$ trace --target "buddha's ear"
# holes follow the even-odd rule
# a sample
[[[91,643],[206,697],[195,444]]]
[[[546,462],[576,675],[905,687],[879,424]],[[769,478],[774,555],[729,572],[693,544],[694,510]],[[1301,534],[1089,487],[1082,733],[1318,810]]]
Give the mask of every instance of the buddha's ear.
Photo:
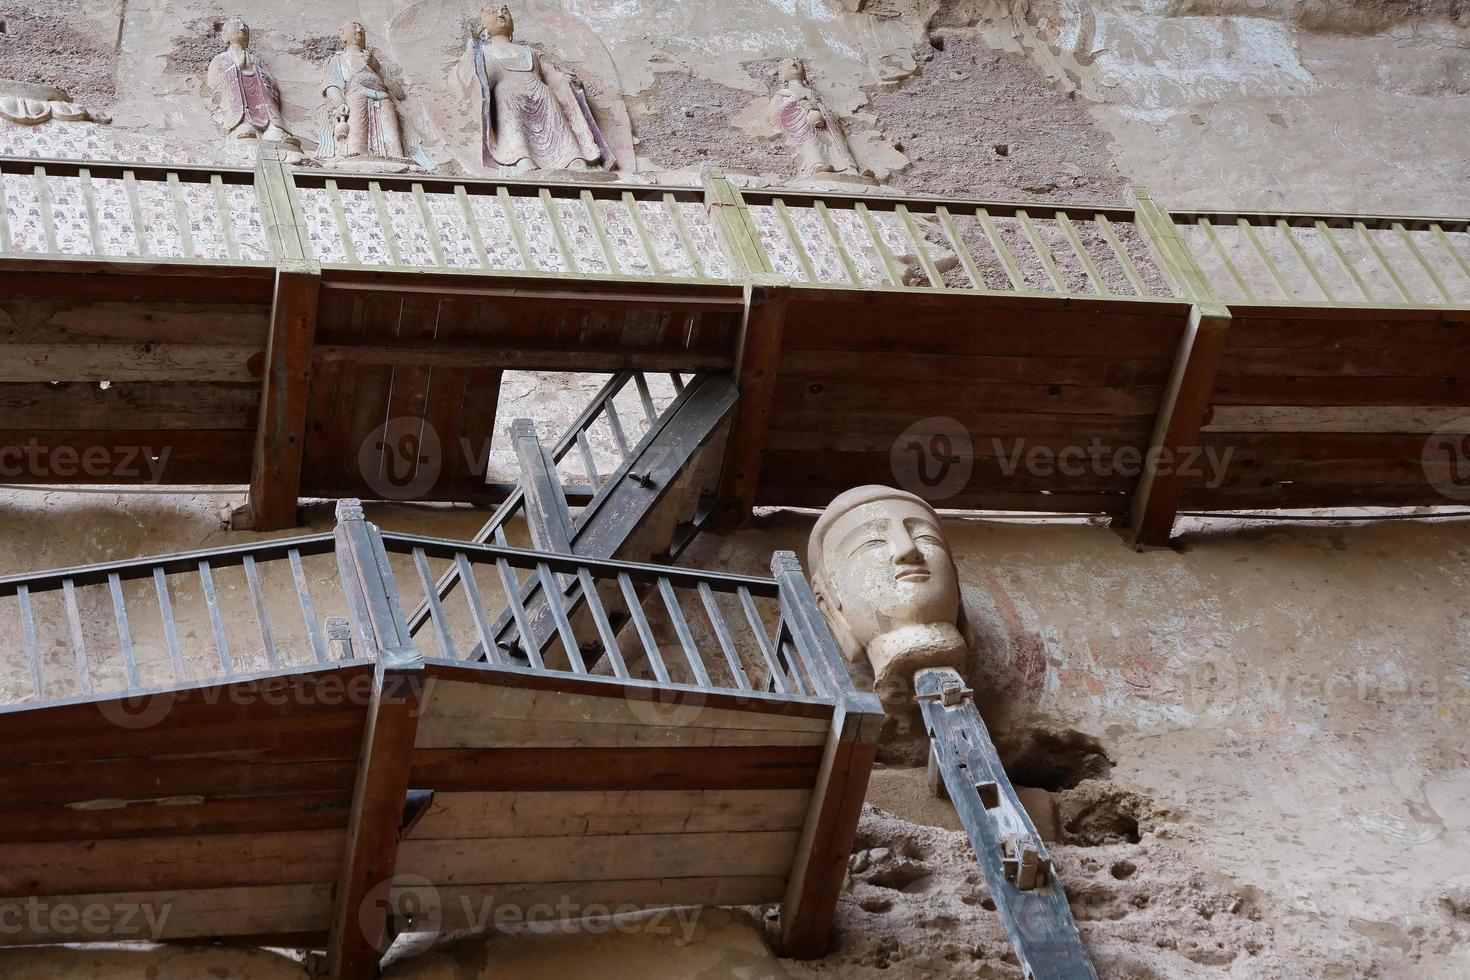
[[[818,607],[827,623],[842,654],[849,660],[860,660],[864,648],[849,627],[843,614],[841,601],[830,589],[821,573],[812,577],[812,588]]]

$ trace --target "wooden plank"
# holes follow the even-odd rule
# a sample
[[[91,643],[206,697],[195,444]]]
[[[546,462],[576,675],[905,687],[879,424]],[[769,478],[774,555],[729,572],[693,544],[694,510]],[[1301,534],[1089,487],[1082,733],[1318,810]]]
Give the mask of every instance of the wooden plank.
[[[1057,385],[1109,388],[1140,386],[1160,387],[1166,382],[1172,365],[1164,358],[1098,357],[1071,357],[1061,354],[1049,357],[912,353],[899,351],[813,350],[783,350],[779,364],[781,376],[819,381],[823,379],[860,378],[876,383],[901,381],[934,384],[965,383]]]
[[[1334,235],[1332,229],[1323,221],[1315,221],[1315,226],[1319,234],[1327,243],[1367,301],[1373,303],[1374,298],[1365,281]]]
[[[34,187],[39,207],[45,247],[45,251],[49,254],[59,253],[55,220],[49,183],[44,165],[34,167]]]
[[[1432,433],[1444,427],[1451,427],[1450,431],[1470,433],[1470,427],[1465,424],[1466,413],[1463,406],[1334,406],[1260,405],[1238,406],[1215,406],[1204,432],[1293,432]]]
[[[119,646],[123,655],[129,690],[138,689],[141,684],[120,578],[116,572],[108,576],[108,582],[113,608]]]
[[[99,256],[103,254],[101,243],[100,223],[94,185],[88,168],[81,168],[78,175],[88,216],[89,238],[89,254]],[[4,202],[0,202],[2,208]]]
[[[712,169],[700,174],[704,188],[706,209],[731,268],[732,278],[743,279],[752,275],[775,272],[770,259],[761,243],[759,235],[742,195],[726,177],[722,171]]]
[[[1146,297],[1150,295],[1150,291],[1144,282],[1135,263],[1118,237],[1110,220],[1100,212],[1094,215],[1095,222],[1111,248],[1126,276],[1138,295]]]
[[[208,382],[251,382],[257,379],[249,363],[260,351],[259,345],[159,343],[72,343],[11,343],[6,345],[6,356],[0,363],[0,383],[46,383],[59,381],[110,382],[146,381],[195,383]]]
[[[1417,301],[1390,262],[1375,238],[1367,229],[1363,221],[1354,221],[1353,226],[1363,243],[1369,248],[1380,266],[1406,302],[1413,303]]]
[[[414,182],[412,192],[415,199],[430,247],[435,267],[440,269],[446,267],[444,252],[436,222],[428,204],[422,183]]]
[[[467,193],[463,184],[455,184],[455,194],[478,261],[481,268],[487,270],[491,268],[490,263],[477,217],[472,207]]]
[[[390,944],[387,902],[370,900],[372,893],[393,879],[399,856],[399,827],[403,818],[420,703],[424,694],[421,661],[397,661],[389,651],[375,678],[373,696],[363,734],[360,762],[355,785],[352,811],[342,848],[327,955],[328,973],[339,980],[366,980],[377,977],[379,961]]]
[[[12,252],[13,244],[8,214],[8,207],[5,188],[6,174],[0,173],[0,254]]]
[[[1198,223],[1204,231],[1209,242],[1216,254],[1238,288],[1242,296],[1248,299],[1255,299],[1254,294],[1249,285],[1222,244],[1212,223],[1202,217]]]
[[[622,196],[623,203],[628,210],[631,223],[639,240],[650,267],[650,275],[657,277],[662,277],[666,274],[659,260],[652,240],[648,233],[642,218],[639,203],[630,191],[625,191]]]
[[[603,217],[597,201],[587,189],[581,193],[581,202],[587,213],[610,274],[621,275],[622,271],[614,249],[610,242]]]
[[[747,310],[736,355],[736,382],[741,396],[735,406],[725,447],[717,495],[716,527],[726,532],[748,519],[761,473],[761,452],[772,416],[790,296],[787,289],[751,285],[748,292]]]
[[[93,693],[92,682],[82,625],[73,580],[69,578],[63,582],[63,593],[65,609],[68,622],[76,672],[76,682],[81,693],[88,695]]]
[[[788,238],[798,258],[805,280],[810,283],[820,282],[799,231],[783,199],[778,197],[773,199],[772,204],[785,229]]]
[[[527,271],[536,271],[536,266],[527,247],[514,204],[506,187],[500,187],[497,192],[497,197],[501,205],[502,211],[511,231],[512,238],[522,262],[523,269]]]
[[[588,790],[803,789],[814,785],[823,753],[819,746],[734,746],[705,748],[615,747],[592,753],[580,748],[518,749],[420,749],[415,752],[411,783],[444,791],[533,791]]]
[[[1395,222],[1392,227],[1412,254],[1427,278],[1431,281],[1443,301],[1448,304],[1453,301],[1450,294],[1441,278],[1427,259],[1412,236],[1401,222]]]
[[[1283,298],[1289,301],[1296,298],[1293,291],[1282,275],[1274,259],[1264,247],[1254,227],[1242,218],[1238,223],[1242,231],[1263,263],[1282,294]]]
[[[173,381],[114,383],[105,388],[87,383],[0,383],[0,404],[4,405],[6,424],[12,428],[51,431],[115,429],[156,430],[254,429],[259,403],[259,383],[200,383]]]
[[[855,209],[861,218],[891,286],[900,287],[904,285],[901,273],[894,258],[883,240],[881,227],[864,202],[856,203]]]
[[[580,835],[563,837],[479,838],[460,840],[406,840],[399,847],[399,868],[403,874],[417,875],[444,886],[564,881],[590,881],[671,877],[711,877],[731,875],[780,876],[789,870],[799,834],[796,830],[726,832],[713,839],[707,834],[622,834],[603,837]]]
[[[824,743],[823,733],[787,730],[777,726],[769,729],[745,728],[722,728],[664,723],[657,715],[636,724],[621,724],[515,719],[480,716],[451,716],[436,713],[421,722],[417,747],[421,749],[450,748],[556,748],[579,747],[594,751],[601,748],[637,747],[812,746]]]
[[[346,827],[351,805],[351,794],[344,792],[269,796],[252,798],[207,798],[196,797],[101,801],[85,807],[68,804],[6,807],[3,811],[5,823],[4,839],[7,843],[212,835],[321,830]]]
[[[1070,219],[1064,211],[1057,211],[1054,216],[1082,265],[1087,279],[1096,291],[1104,295],[1111,295],[1097,267],[1087,251]]]
[[[240,256],[237,239],[234,228],[234,219],[232,209],[220,175],[216,174],[210,177],[221,225],[221,232],[227,256],[231,260],[238,260]]]
[[[552,198],[548,189],[542,188],[540,192],[540,198],[552,229],[559,256],[563,260],[567,272],[572,275],[578,275],[580,270],[562,221],[559,204]]]
[[[17,587],[16,593],[28,669],[34,698],[38,700],[45,699],[45,690],[41,660],[38,648],[35,624],[28,586],[22,585]]]
[[[0,845],[0,895],[13,896],[232,887],[247,885],[275,885],[318,882],[335,879],[344,835],[341,829],[266,833],[20,843]]]
[[[1145,459],[1178,460],[1196,446],[1210,403],[1215,381],[1230,324],[1230,312],[1218,304],[1199,305],[1191,312],[1174,369],[1160,406],[1154,433]],[[1138,479],[1130,509],[1130,536],[1135,546],[1166,546],[1179,507],[1184,475],[1180,466],[1159,464],[1146,466]]]
[[[1041,238],[1038,230],[1027,212],[1023,210],[1017,210],[1016,216],[1021,225],[1026,236],[1057,292],[1062,293],[1067,292],[1066,284],[1061,277],[1049,248]]]
[[[384,238],[389,254],[391,265],[395,267],[404,266],[398,242],[398,236],[386,203],[386,199],[379,182],[374,181],[369,183],[369,192],[375,208],[379,224],[379,228]]]
[[[426,840],[467,838],[602,837],[633,834],[686,834],[800,830],[805,820],[811,793],[795,790],[759,790],[624,792],[575,791],[546,793],[436,793],[428,810],[407,835],[407,839]]]
[[[1327,302],[1332,303],[1336,302],[1334,295],[1327,283],[1296,236],[1291,227],[1285,220],[1281,219],[1277,223],[1277,228],[1291,245],[1299,260],[1306,269]]]
[[[197,258],[192,232],[190,211],[185,199],[183,189],[176,172],[170,172],[167,177],[167,183],[174,207],[176,226],[179,231],[181,246],[185,258],[192,259]]]
[[[320,273],[309,268],[289,271],[284,267],[279,271],[257,437],[252,468],[250,503],[254,529],[266,532],[296,525],[296,501],[300,493],[303,455],[306,437],[306,420],[320,291]]]
[[[333,216],[338,236],[342,244],[345,259],[348,264],[357,265],[360,261],[346,216],[338,186],[335,180],[328,178],[325,183],[325,189]]]
[[[691,263],[691,273],[694,278],[706,278],[706,270],[681,209],[672,193],[664,193],[665,206],[685,252]]]

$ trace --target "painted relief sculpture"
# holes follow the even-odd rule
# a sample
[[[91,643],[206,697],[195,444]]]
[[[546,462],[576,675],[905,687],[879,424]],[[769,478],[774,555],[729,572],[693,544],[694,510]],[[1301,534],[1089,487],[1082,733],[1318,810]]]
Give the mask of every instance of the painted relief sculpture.
[[[779,67],[779,86],[771,101],[771,119],[781,128],[797,157],[798,169],[805,176],[843,175],[853,178],[863,178],[867,176],[857,163],[851,151],[840,119],[826,106],[809,86],[803,64],[796,60],[784,60]]]
[[[265,139],[299,149],[299,140],[284,128],[278,88],[266,68],[249,48],[250,30],[243,20],[231,19],[224,24],[223,35],[229,47],[213,59],[208,70],[207,81],[215,99],[217,121],[228,136],[238,139]]]
[[[527,45],[514,43],[514,21],[508,6],[481,10],[481,30],[470,38],[458,68],[459,81],[466,90],[480,89],[483,163],[513,174],[535,169],[560,170],[612,169],[615,159],[592,114],[586,95],[575,75],[558,67],[554,62]]]
[[[405,169],[410,163],[397,106],[403,94],[384,77],[374,52],[367,47],[364,26],[357,22],[347,22],[341,30],[342,49],[328,60],[322,92],[327,99],[328,120],[319,137],[318,159],[326,166],[371,169]]]
[[[107,123],[111,121],[108,116],[88,110],[71,102],[68,93],[58,88],[0,78],[0,118],[21,125],[37,125],[50,121]]]
[[[833,500],[816,522],[809,541],[808,559],[815,596],[845,656],[854,661],[865,651],[874,673],[874,689],[886,703],[902,702],[910,694],[914,671],[929,667],[960,667],[968,650],[956,624],[960,613],[960,593],[957,572],[936,513],[923,499],[901,490],[875,485],[850,489]]]

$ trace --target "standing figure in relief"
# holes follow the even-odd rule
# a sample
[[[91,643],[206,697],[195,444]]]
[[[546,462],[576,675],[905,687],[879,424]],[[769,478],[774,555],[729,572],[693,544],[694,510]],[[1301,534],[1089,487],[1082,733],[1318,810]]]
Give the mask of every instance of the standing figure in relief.
[[[592,114],[583,89],[577,78],[528,46],[514,43],[514,22],[508,6],[483,9],[480,15],[481,30],[470,38],[458,68],[459,83],[468,91],[478,86],[482,97],[482,158],[485,166],[497,166],[512,174],[534,169],[553,170],[585,170],[597,165],[609,170],[616,161]]]
[[[364,26],[357,22],[348,22],[341,30],[342,49],[329,60],[322,92],[328,99],[329,119],[321,134],[318,155],[322,159],[352,157],[402,161],[407,157],[395,101],[402,94],[392,90],[383,76],[375,54],[367,48]]]
[[[229,48],[212,59],[206,80],[216,99],[216,119],[229,137],[240,139],[260,138],[299,148],[299,140],[286,131],[283,123],[278,89],[266,68],[249,49],[250,31],[244,21],[237,18],[226,22],[222,31]]]
[[[797,156],[800,173],[809,176],[832,173],[858,176],[866,176],[853,157],[840,120],[819,98],[809,86],[802,63],[796,60],[784,60],[779,67],[780,86],[771,101],[771,118],[783,131]]]

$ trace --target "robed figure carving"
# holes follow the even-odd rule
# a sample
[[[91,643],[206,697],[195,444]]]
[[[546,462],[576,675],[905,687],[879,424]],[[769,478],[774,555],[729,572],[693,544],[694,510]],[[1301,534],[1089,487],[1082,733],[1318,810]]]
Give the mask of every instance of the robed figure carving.
[[[482,157],[484,165],[518,173],[532,169],[555,170],[610,169],[616,161],[592,114],[582,86],[576,77],[528,46],[514,42],[514,21],[508,7],[486,8],[480,14],[481,30],[469,40],[458,70],[460,84],[467,90],[479,89],[482,99]]]
[[[224,24],[223,35],[228,47],[211,61],[206,80],[216,100],[216,119],[227,135],[239,139],[259,138],[298,147],[299,141],[284,128],[278,88],[267,69],[249,49],[250,30],[243,20],[231,19]]]
[[[858,177],[870,176],[856,161],[852,153],[840,118],[823,102],[809,84],[802,62],[794,60],[784,60],[779,67],[779,86],[770,103],[771,119],[780,127],[797,158],[797,165],[803,175],[837,174]]]
[[[383,75],[375,54],[367,48],[365,30],[359,22],[348,22],[341,30],[342,49],[333,55],[327,64],[323,92],[328,101],[330,119],[320,138],[319,156],[323,158],[359,157],[403,161],[407,156],[395,102],[402,94],[392,90]]]

